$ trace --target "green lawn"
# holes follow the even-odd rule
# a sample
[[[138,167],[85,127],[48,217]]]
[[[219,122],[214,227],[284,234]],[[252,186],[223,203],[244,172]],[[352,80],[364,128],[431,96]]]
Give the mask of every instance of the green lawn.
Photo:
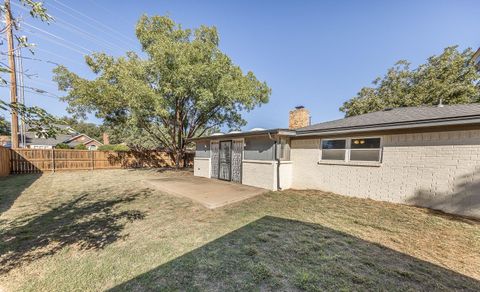
[[[111,170],[103,171],[14,176],[0,179],[0,291],[29,290],[33,291],[158,290],[305,290],[309,291],[340,290],[478,290],[480,283],[480,223],[419,208],[345,197],[318,191],[295,191],[271,192],[243,202],[215,210],[210,210],[184,199],[167,195],[148,188],[143,180],[160,176],[192,175],[186,172],[161,172],[142,170]]]

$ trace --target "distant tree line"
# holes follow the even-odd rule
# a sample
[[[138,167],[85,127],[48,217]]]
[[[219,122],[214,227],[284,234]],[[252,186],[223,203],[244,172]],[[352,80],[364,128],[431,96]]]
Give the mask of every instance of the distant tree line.
[[[399,60],[392,68],[388,69],[385,75],[374,80],[372,87],[363,87],[356,96],[345,102],[340,109],[348,117],[390,108],[425,105],[450,104],[460,104],[480,102],[480,74],[475,66],[473,58],[474,52],[470,49],[459,51],[457,46],[452,46],[444,49],[443,53],[428,58],[426,62],[413,69],[407,60]]]

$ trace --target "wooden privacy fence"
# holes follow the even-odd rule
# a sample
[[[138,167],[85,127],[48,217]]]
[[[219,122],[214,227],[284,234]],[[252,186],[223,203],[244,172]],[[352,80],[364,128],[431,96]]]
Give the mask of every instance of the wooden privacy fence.
[[[10,171],[10,150],[6,148],[0,146],[0,176],[5,176],[9,175]]]
[[[107,169],[130,168],[163,167],[170,167],[174,165],[168,153],[160,150],[135,151],[121,152],[60,149],[6,149],[2,147],[0,154],[0,160],[2,164],[0,167],[0,173],[12,174],[35,173],[49,171],[84,170]],[[187,167],[193,164],[193,153],[187,153],[186,160]]]

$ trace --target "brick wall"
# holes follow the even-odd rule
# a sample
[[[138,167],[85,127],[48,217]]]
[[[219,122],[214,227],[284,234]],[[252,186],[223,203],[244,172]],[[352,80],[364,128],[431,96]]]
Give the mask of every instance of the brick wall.
[[[320,139],[312,139],[292,140],[291,160],[293,161],[293,177],[292,188],[303,189],[313,188],[351,196],[401,203],[405,203],[422,206],[468,216],[480,217],[480,130],[466,130],[464,131],[436,132],[408,134],[388,135],[383,136],[383,160],[379,166],[319,165],[320,146]]]
[[[310,114],[309,112],[306,108],[300,107],[297,108],[289,112],[289,129],[296,129],[308,126],[310,125]]]

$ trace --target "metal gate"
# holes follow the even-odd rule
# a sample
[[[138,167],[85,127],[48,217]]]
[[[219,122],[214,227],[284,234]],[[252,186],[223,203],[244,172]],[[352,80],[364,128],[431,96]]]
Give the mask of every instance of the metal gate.
[[[222,141],[220,142],[219,157],[219,174],[218,178],[222,180],[225,180],[230,181],[231,179],[231,161],[232,145],[232,141]]]
[[[219,178],[219,143],[217,142],[212,142],[211,145],[211,177],[214,178]]]
[[[231,177],[231,181],[239,183],[241,183],[242,179],[242,161],[243,147],[244,143],[243,140],[234,140],[232,146],[232,156]]]

